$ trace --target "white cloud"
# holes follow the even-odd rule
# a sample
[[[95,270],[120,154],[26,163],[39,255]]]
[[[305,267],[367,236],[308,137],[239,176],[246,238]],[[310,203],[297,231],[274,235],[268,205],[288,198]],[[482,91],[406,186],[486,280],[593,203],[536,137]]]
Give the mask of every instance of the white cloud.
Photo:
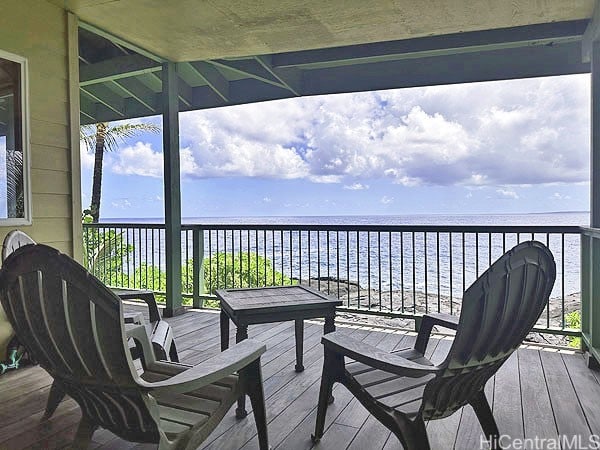
[[[126,147],[110,155],[110,160],[109,164],[113,172],[123,175],[137,175],[158,178],[162,178],[164,173],[163,168],[164,163],[162,153],[154,150],[150,143],[137,142],[132,146]],[[180,150],[180,168],[182,176],[195,174],[199,169],[197,164],[189,148],[184,148]]]
[[[389,204],[393,202],[395,198],[387,196],[384,195],[380,200],[380,203],[385,204]]]
[[[119,209],[127,209],[131,207],[131,203],[128,199],[124,198],[125,199],[118,199],[112,202],[111,203],[112,206]]]
[[[519,199],[518,195],[515,191],[507,189],[497,189],[496,192],[502,198],[515,199]]]
[[[520,186],[541,184],[586,182],[589,177],[589,75],[571,76],[383,91],[301,98],[182,113],[180,123],[182,146],[181,157],[182,175],[192,177],[257,177],[279,179],[304,179],[318,183],[343,183],[346,189],[366,185],[367,179],[386,178],[405,186],[428,185],[499,186]],[[113,154],[113,170],[118,173],[162,177],[162,155],[148,144],[139,142]]]
[[[568,195],[563,194],[556,192],[551,196],[550,195],[550,199],[555,200],[568,200],[572,198]]]
[[[272,199],[269,197],[264,197],[263,200],[264,203],[268,203],[272,202]]]
[[[369,185],[356,182],[350,185],[344,185],[344,189],[349,190],[365,190],[369,189]]]

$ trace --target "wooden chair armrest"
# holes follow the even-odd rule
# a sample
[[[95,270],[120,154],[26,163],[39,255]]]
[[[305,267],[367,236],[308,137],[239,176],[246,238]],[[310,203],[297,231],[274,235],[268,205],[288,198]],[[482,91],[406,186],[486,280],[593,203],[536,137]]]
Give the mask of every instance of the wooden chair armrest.
[[[440,326],[457,331],[459,319],[460,317],[443,313],[428,313],[423,316],[421,322],[414,348],[420,353],[424,354],[428,343],[433,326]]]
[[[217,381],[243,368],[260,357],[267,350],[265,345],[249,339],[243,341],[203,362],[177,374],[166,380],[149,383],[139,378],[138,382],[141,386],[152,391],[170,393],[183,393],[190,392]]]
[[[161,318],[158,307],[155,297],[153,293],[144,293],[138,297],[147,304],[149,312],[149,316],[150,322],[154,322],[162,320]]]
[[[403,376],[417,378],[438,372],[440,370],[435,366],[430,366],[419,364],[394,354],[383,351],[375,347],[344,335],[339,332],[333,332],[323,336],[322,342],[326,349],[350,358],[354,360],[375,368]]]

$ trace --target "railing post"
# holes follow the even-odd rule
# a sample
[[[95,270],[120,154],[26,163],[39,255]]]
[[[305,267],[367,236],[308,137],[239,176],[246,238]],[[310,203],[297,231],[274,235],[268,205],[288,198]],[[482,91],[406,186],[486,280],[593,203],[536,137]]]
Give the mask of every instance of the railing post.
[[[202,296],[204,292],[204,230],[198,227],[194,227],[192,233],[193,257],[193,304],[194,308],[202,308],[204,303]]]

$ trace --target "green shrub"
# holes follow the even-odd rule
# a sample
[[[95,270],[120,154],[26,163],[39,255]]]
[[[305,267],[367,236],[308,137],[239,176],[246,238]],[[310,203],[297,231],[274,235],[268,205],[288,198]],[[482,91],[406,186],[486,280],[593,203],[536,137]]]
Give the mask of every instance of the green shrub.
[[[275,285],[286,285],[295,284],[296,282],[280,272],[274,270],[270,260],[255,253],[244,252],[236,254],[219,252],[204,260],[204,268],[205,290],[213,295],[217,289],[256,287]]]
[[[580,311],[574,311],[565,315],[565,319],[566,325],[570,328],[577,329],[581,329],[581,315]],[[581,337],[569,337],[569,346],[576,348],[581,348]]]

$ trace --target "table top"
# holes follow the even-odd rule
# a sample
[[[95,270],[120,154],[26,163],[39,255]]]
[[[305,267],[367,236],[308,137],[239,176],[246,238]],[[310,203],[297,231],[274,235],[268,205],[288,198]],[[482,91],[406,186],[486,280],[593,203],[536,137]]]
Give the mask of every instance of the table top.
[[[333,307],[342,305],[342,301],[337,298],[327,295],[310,287],[302,285],[295,285],[293,286],[280,286],[261,288],[249,288],[217,290],[216,295],[221,301],[222,306],[234,312],[246,311],[259,312],[267,312],[271,310],[294,310],[309,309],[317,307]]]

